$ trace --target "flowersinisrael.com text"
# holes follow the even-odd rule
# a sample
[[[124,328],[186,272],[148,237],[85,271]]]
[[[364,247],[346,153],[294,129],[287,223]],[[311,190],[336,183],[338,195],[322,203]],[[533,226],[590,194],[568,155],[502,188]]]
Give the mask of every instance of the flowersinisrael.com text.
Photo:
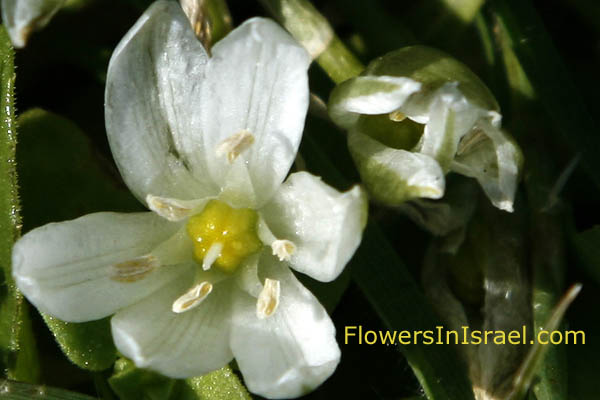
[[[495,344],[499,345],[508,344],[515,345],[539,343],[543,345],[550,344],[556,345],[561,344],[585,344],[585,331],[554,331],[540,330],[536,333],[528,332],[527,326],[523,326],[521,330],[502,331],[496,330],[472,330],[464,325],[460,330],[447,330],[442,326],[436,326],[434,330],[412,331],[404,330],[400,331],[378,330],[365,330],[362,325],[347,325],[344,330],[344,344],[365,344],[369,345],[380,344],[386,344],[390,345],[399,344],[405,345],[422,343],[426,345],[441,344]]]

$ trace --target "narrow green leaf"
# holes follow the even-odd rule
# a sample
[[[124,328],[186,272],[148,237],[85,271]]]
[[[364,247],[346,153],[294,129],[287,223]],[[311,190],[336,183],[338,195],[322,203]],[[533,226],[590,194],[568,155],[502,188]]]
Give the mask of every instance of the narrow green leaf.
[[[389,330],[425,331],[430,330],[435,332],[437,326],[443,325],[437,317],[423,294],[383,233],[374,223],[370,223],[365,232],[363,241],[350,266],[355,283],[360,287]],[[452,347],[444,344],[426,345],[419,343],[400,347],[424,389],[428,399],[473,399],[473,393],[463,365]]]
[[[24,225],[25,230],[51,222],[72,219],[88,213],[99,211],[122,211],[137,210],[140,206],[134,198],[109,175],[92,152],[89,140],[73,123],[52,113],[37,109],[22,114],[19,119],[20,139],[17,154],[20,161],[18,168],[20,178]],[[109,368],[116,358],[116,350],[112,340],[108,318],[80,324],[63,322],[44,314],[44,319],[63,351],[71,361],[82,368],[92,370],[101,370]]]
[[[505,67],[508,83],[510,87],[511,109],[510,114],[521,116],[512,125],[515,136],[519,137],[527,161],[524,181],[530,210],[531,239],[532,297],[533,324],[535,332],[541,330],[549,320],[555,307],[564,289],[564,281],[566,266],[562,207],[556,207],[556,188],[559,174],[545,142],[540,140],[549,128],[545,116],[539,109],[536,100],[538,95],[531,83],[531,79],[511,45],[511,38],[504,25],[499,24],[495,31]],[[540,359],[536,372],[537,378],[531,386],[537,400],[563,400],[567,398],[567,349],[563,344],[545,349],[546,355]]]
[[[137,368],[129,359],[121,358],[115,363],[115,373],[109,380],[110,385],[121,400],[154,399],[159,400],[247,400],[252,399],[237,377],[228,366],[203,376],[182,380],[172,379],[151,371]]]
[[[21,225],[17,182],[15,149],[16,145],[16,127],[14,115],[14,53],[5,29],[1,27],[0,32],[0,110],[2,114],[0,118],[0,233],[0,299],[0,367],[7,372],[8,378],[31,382],[37,381],[39,373],[35,343],[31,329],[27,306],[17,289],[11,275],[11,255],[13,243],[19,237]]]
[[[536,341],[530,349],[517,374],[513,384],[513,391],[507,396],[506,400],[519,400],[524,398],[531,383],[544,358],[551,346],[542,344]],[[569,306],[579,293],[581,289],[581,284],[576,284],[571,287],[552,311],[549,318],[542,326],[543,329],[549,332],[557,330],[562,319],[566,311]]]
[[[7,400],[29,400],[33,398],[43,400],[93,400],[96,398],[85,395],[61,389],[49,387],[42,385],[34,385],[22,382],[7,380],[0,380],[0,399]]]
[[[394,331],[406,330],[411,331],[435,330],[442,325],[426,298],[380,228],[371,221],[365,230],[362,243],[349,265],[354,282],[359,286],[388,329]],[[459,399],[464,400],[473,399],[473,394],[465,367],[452,347],[448,345],[426,345],[419,343],[399,347],[400,351],[404,354],[422,386],[429,400]],[[311,136],[305,136],[303,143],[303,155],[311,170],[323,176],[327,182],[339,187],[349,185],[346,180],[326,156]]]
[[[489,2],[490,8],[498,24],[496,32],[503,32],[502,43],[512,49],[544,108],[547,116],[555,128],[563,143],[569,146],[572,151],[582,152],[582,164],[593,182],[600,188],[600,158],[596,155],[600,154],[600,136],[597,135],[598,127],[590,115],[584,102],[569,75],[530,0],[496,0]]]

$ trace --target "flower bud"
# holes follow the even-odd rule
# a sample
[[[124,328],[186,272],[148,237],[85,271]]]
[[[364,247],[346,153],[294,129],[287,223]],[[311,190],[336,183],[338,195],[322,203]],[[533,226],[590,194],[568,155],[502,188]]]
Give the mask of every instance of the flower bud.
[[[390,53],[373,61],[361,75],[341,83],[332,92],[329,103],[329,113],[334,122],[349,131],[349,147],[362,178],[374,199],[395,207],[407,200],[418,198],[441,198],[444,191],[444,175],[451,171],[476,179],[495,206],[506,211],[512,211],[522,158],[520,150],[509,135],[500,129],[501,116],[496,100],[480,79],[463,64],[440,51],[422,46],[411,46]]]

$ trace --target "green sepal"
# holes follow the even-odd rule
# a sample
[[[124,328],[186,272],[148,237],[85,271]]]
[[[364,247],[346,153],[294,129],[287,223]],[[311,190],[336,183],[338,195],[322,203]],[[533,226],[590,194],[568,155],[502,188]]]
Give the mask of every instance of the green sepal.
[[[109,380],[109,384],[121,400],[153,399],[160,400],[249,400],[251,397],[236,375],[232,372],[231,368],[227,366],[200,377],[189,378],[185,380],[169,378],[158,373],[144,369],[136,368],[132,361],[121,357],[115,364],[114,374]]]
[[[449,82],[458,82],[458,88],[471,103],[483,109],[499,111],[499,107],[494,96],[480,78],[465,65],[449,55],[437,49],[419,45],[415,45],[396,50],[376,59],[369,64],[363,75],[406,77],[422,84],[422,93],[426,95],[432,92]]]

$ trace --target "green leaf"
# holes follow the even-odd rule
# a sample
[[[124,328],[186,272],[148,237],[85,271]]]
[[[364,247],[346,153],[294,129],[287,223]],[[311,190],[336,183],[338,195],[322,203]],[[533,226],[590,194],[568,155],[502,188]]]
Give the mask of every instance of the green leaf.
[[[17,154],[20,161],[18,169],[20,178],[25,230],[50,222],[71,219],[88,213],[105,210],[118,211],[138,210],[140,206],[124,187],[118,185],[92,152],[90,142],[81,130],[70,121],[54,114],[36,108],[23,114],[19,117],[20,139]],[[42,315],[63,351],[71,361],[82,368],[92,370],[101,370],[109,368],[116,358],[116,351],[111,336],[109,318],[85,323],[66,323],[46,315]]]
[[[584,102],[569,75],[539,17],[529,0],[497,0],[488,2],[493,15],[497,21],[496,32],[502,32],[501,42],[512,49],[529,80],[554,128],[551,132],[560,134],[563,143],[569,145],[572,151],[582,152],[582,164],[591,180],[600,188],[600,156],[600,136],[597,135],[598,127],[590,115]]]
[[[247,400],[251,398],[246,390],[237,377],[228,366],[203,376],[182,380],[172,379],[151,371],[137,368],[129,359],[121,358],[115,363],[115,373],[109,380],[110,385],[121,400],[155,399],[160,400]]]
[[[11,254],[13,244],[20,234],[21,223],[17,181],[15,148],[16,144],[16,127],[14,115],[14,53],[7,34],[4,28],[0,28],[0,109],[2,114],[0,120],[0,233],[0,296],[0,367],[7,372],[8,378],[31,382],[37,381],[39,373],[36,348],[31,329],[27,306],[17,289],[11,274]]]
[[[518,372],[513,382],[513,391],[505,398],[508,400],[519,400],[525,397],[528,389],[543,361],[546,354],[552,346],[544,345],[536,341],[530,349]],[[567,309],[580,291],[582,286],[581,284],[574,284],[567,292],[551,312],[548,320],[541,325],[543,330],[550,332],[557,330],[564,315]],[[536,391],[536,398],[538,393],[544,395],[544,391]]]
[[[557,199],[558,172],[548,146],[542,139],[548,128],[546,119],[534,100],[538,98],[538,94],[532,85],[531,79],[511,45],[511,38],[505,26],[500,24],[495,30],[502,55],[510,91],[511,104],[511,114],[521,116],[512,125],[515,136],[519,137],[528,162],[524,181],[530,210],[531,242],[532,294],[532,304],[534,332],[542,329],[550,318],[563,290],[566,266],[565,245],[562,207],[556,207]],[[532,371],[536,371],[537,378],[532,385],[536,400],[563,400],[567,398],[567,347],[563,345],[547,346],[545,355],[541,355],[539,363]]]
[[[371,304],[388,329],[394,331],[414,331],[435,330],[437,326],[443,326],[415,281],[377,224],[370,222],[365,230],[362,243],[348,266],[354,281],[364,293]],[[434,345],[428,346],[420,343],[403,346],[399,346],[399,350],[404,354],[422,386],[428,399],[435,400],[457,399],[466,400],[473,399],[473,393],[464,367],[451,345]],[[338,187],[349,185],[346,180],[325,155],[311,136],[305,136],[303,140],[303,155],[311,169],[324,177],[325,181]]]
[[[43,385],[34,385],[22,382],[8,380],[0,381],[0,399],[11,400],[29,400],[33,398],[43,400],[92,400],[96,398],[85,395],[61,389],[48,387]]]
[[[57,319],[46,314],[42,314],[42,317],[53,334],[61,349],[68,358],[79,367],[94,371],[99,371],[109,368],[118,356],[113,342],[110,327],[110,318],[105,318],[100,320],[81,323],[68,323]]]
[[[23,216],[24,232],[47,223],[72,219],[92,212],[107,211],[127,212],[144,210],[143,206],[135,199],[118,179],[118,174],[108,162],[92,151],[92,144],[84,133],[71,121],[55,114],[39,109],[33,109],[21,114],[18,121],[20,134],[16,157],[20,160],[18,168]]]
[[[350,266],[355,283],[360,287],[387,327],[392,330],[424,331],[428,330],[435,331],[436,327],[443,325],[431,308],[427,300],[383,233],[374,223],[370,223],[365,232],[363,241]],[[473,394],[464,366],[451,346],[438,344],[429,346],[419,343],[400,347],[424,389],[428,399],[473,399]]]

